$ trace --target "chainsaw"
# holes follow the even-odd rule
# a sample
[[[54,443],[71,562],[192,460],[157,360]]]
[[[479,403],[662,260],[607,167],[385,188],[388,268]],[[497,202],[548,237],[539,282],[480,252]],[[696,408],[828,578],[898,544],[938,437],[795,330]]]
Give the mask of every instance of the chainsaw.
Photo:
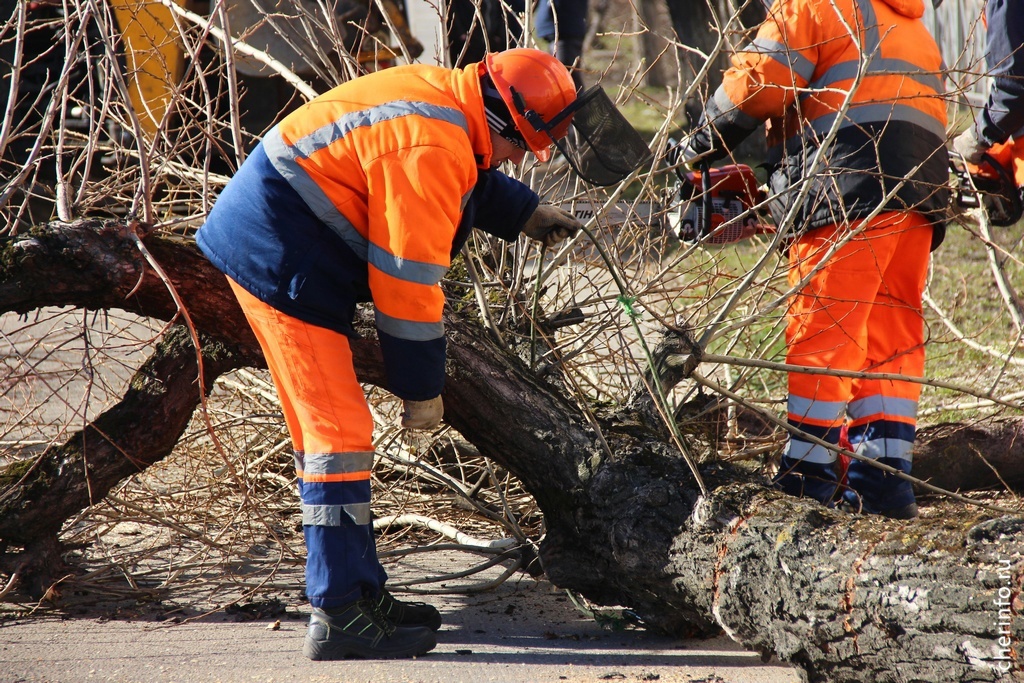
[[[1004,227],[1017,223],[1024,214],[1024,202],[1021,189],[1024,185],[1024,137],[1020,140],[1012,140],[995,145],[984,154],[980,163],[976,164],[967,163],[957,154],[950,152],[950,167],[955,177],[953,201],[954,206],[961,209],[984,208],[992,225]]]
[[[694,170],[685,169],[677,155],[678,145],[671,139],[666,159],[677,176],[677,181],[665,202],[619,202],[606,209],[605,221],[613,225],[636,224],[658,229],[666,226],[678,239],[687,244],[721,245],[735,243],[759,235],[775,235],[776,227],[765,220],[760,210],[767,198],[767,191],[758,184],[754,171],[749,165],[736,163],[710,169],[705,163]],[[951,203],[961,209],[984,208],[992,225],[1003,227],[1014,224],[1024,216],[1024,138],[991,147],[979,165],[965,164],[958,154],[950,152],[949,165],[954,176]],[[574,201],[562,207],[585,223],[602,206],[583,201]]]
[[[685,243],[730,244],[758,235],[773,235],[777,228],[763,220],[757,209],[766,202],[767,194],[758,184],[752,168],[744,164],[731,164],[716,168],[703,167],[687,173],[681,165],[675,165],[678,181],[675,190],[679,207],[667,215],[670,227],[677,237]],[[950,152],[950,168],[955,176],[952,204],[962,209],[983,207],[992,225],[1004,227],[1016,224],[1024,214],[1024,139],[992,146],[978,164],[966,164],[958,154]]]
[[[775,234],[775,228],[761,220],[754,208],[765,200],[767,194],[758,187],[753,170],[743,163],[680,174],[680,179],[666,196],[657,201],[621,201],[609,206],[576,199],[561,204],[562,209],[574,215],[579,221],[586,223],[600,210],[605,223],[616,226],[635,225],[656,232],[668,227],[672,234],[682,242],[690,244],[700,242],[707,245],[720,245],[734,243],[761,234]]]
[[[668,214],[669,225],[676,236],[685,243],[730,244],[759,235],[776,233],[775,227],[763,221],[756,208],[766,201],[767,194],[758,184],[753,170],[746,164],[732,164],[710,169],[705,163],[700,169],[686,172],[677,166],[676,172],[679,179],[675,189],[679,208]]]

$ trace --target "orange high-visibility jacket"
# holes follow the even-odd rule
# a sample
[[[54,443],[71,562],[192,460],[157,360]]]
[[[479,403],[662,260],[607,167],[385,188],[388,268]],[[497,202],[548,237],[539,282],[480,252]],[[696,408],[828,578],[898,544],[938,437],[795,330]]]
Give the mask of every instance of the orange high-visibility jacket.
[[[883,202],[886,210],[914,209],[927,215],[935,229],[934,247],[942,240],[948,202],[948,160],[945,144],[946,113],[942,59],[936,43],[920,19],[924,11],[923,0],[776,0],[752,43],[734,56],[720,87],[706,105],[701,124],[690,143],[693,151],[717,150],[709,158],[719,158],[763,123],[767,122],[771,190],[778,194],[773,210],[777,220],[795,208],[796,225],[806,229],[847,222],[866,216]],[[810,190],[803,196],[803,179],[810,179]]]
[[[421,401],[439,395],[444,379],[445,337],[442,315],[445,299],[439,283],[471,225],[513,241],[540,199],[528,187],[489,168],[492,150],[479,79],[481,65],[475,63],[463,71],[416,65],[388,69],[340,85],[296,110],[271,129],[222,192],[196,240],[215,265],[257,298],[294,317],[351,335],[355,303],[372,299],[390,389],[402,398]]]

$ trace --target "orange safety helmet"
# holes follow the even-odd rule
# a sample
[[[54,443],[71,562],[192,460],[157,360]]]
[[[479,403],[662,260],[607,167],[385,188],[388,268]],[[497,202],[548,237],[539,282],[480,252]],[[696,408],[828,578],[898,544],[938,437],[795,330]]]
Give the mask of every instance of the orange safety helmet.
[[[551,158],[551,145],[568,133],[572,117],[571,106],[577,98],[575,85],[566,67],[553,56],[540,50],[528,48],[516,48],[486,55],[484,62],[485,68],[511,115],[515,126],[534,155],[543,163]]]

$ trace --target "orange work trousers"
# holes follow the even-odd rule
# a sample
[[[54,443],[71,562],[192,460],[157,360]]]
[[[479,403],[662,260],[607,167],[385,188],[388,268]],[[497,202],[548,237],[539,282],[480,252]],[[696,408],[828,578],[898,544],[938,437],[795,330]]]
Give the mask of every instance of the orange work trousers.
[[[370,507],[370,473],[375,449],[372,442],[373,420],[362,389],[356,377],[347,336],[291,317],[262,302],[229,278],[229,282],[260,344],[278,395],[293,447],[303,518],[303,527],[307,550],[306,592],[312,606],[326,608],[339,607],[367,595],[377,596],[387,577],[377,558]]]
[[[819,368],[923,376],[925,359],[922,299],[929,262],[932,228],[923,215],[913,212],[889,212],[875,217],[866,228],[832,251],[851,228],[846,226],[822,227],[800,237],[790,248],[789,284],[797,290],[789,306],[787,332],[787,364]],[[910,473],[920,386],[916,382],[854,378],[789,372],[788,420],[797,430],[836,445],[845,426],[852,451]],[[897,507],[914,501],[909,483],[853,460],[848,474],[849,484],[863,498],[875,498],[882,508]],[[787,461],[828,465],[836,461],[836,452],[793,433],[784,454]]]

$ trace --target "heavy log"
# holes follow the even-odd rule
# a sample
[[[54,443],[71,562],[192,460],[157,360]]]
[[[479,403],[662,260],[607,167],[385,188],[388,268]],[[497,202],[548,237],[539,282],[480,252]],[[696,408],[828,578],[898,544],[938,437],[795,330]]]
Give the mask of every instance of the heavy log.
[[[1009,489],[1018,492],[1024,491],[1024,420],[1016,416],[990,419],[976,423],[943,423],[921,428],[914,453],[914,475],[931,484],[949,490]]]
[[[838,513],[811,502],[782,496],[749,472],[711,461],[700,471],[710,493],[703,495],[678,451],[650,419],[650,404],[637,392],[617,412],[597,413],[595,426],[551,374],[539,376],[495,344],[478,324],[449,314],[449,371],[445,396],[446,420],[476,447],[517,475],[543,510],[548,528],[539,553],[549,580],[599,603],[628,606],[652,629],[688,635],[724,632],[744,646],[798,665],[815,681],[988,681],[1021,669],[1017,654],[1024,632],[1020,592],[1024,578],[1024,519],[951,504],[931,505],[919,521],[901,522]],[[0,244],[0,311],[27,311],[42,305],[117,307],[168,320],[180,315],[162,279],[155,277],[122,225],[52,225]],[[17,520],[40,520],[52,541],[53,517],[38,516],[38,507],[51,504],[35,473],[46,473],[46,486],[65,486],[68,509],[89,504],[105,491],[99,486],[160,457],[197,406],[199,394],[178,385],[174,400],[155,391],[129,396],[116,408],[137,416],[151,410],[170,416],[148,426],[148,444],[131,439],[129,424],[106,415],[6,483],[0,493],[0,538],[8,544],[26,543],[31,531]],[[238,364],[260,365],[258,353],[223,281],[187,241],[153,236],[144,242],[176,286],[212,360],[203,364],[206,387],[217,373]],[[94,449],[109,445],[109,477],[90,468],[87,483],[81,467],[59,468],[61,456],[93,428],[103,436],[84,439],[92,467]],[[183,333],[181,340],[157,351],[150,363],[177,363],[175,374],[196,379],[198,368],[180,365],[198,357]],[[353,345],[362,380],[381,384],[383,377],[375,343],[369,337]],[[685,335],[669,331],[664,347],[687,346]]]

